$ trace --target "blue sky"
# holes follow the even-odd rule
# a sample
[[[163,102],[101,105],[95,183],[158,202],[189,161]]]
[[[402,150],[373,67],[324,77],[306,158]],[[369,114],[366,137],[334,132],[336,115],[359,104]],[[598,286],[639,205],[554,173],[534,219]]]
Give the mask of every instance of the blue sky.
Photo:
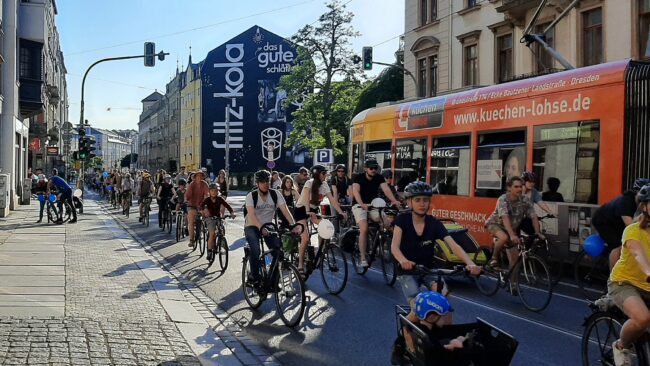
[[[157,88],[160,92],[175,73],[177,65],[187,66],[190,43],[194,62],[202,60],[209,51],[254,25],[259,25],[274,33],[287,38],[304,25],[314,22],[325,10],[324,0],[284,0],[274,1],[252,0],[127,0],[95,1],[57,0],[58,14],[56,20],[68,73],[69,119],[74,124],[79,123],[80,89],[83,74],[89,65],[100,58],[142,54],[144,41],[148,40],[156,42],[156,51],[162,50],[171,53],[163,63],[157,60],[154,68],[144,67],[142,59],[111,62],[95,66],[86,81],[85,100],[85,117],[94,127],[122,129],[132,128],[137,130],[138,117],[141,111],[141,100]],[[392,62],[399,42],[397,36],[404,32],[404,0],[351,0],[346,7],[356,15],[352,25],[363,34],[352,42],[355,50],[360,53],[362,46],[375,45],[374,56],[375,61]],[[375,75],[382,69],[376,65],[369,76]]]

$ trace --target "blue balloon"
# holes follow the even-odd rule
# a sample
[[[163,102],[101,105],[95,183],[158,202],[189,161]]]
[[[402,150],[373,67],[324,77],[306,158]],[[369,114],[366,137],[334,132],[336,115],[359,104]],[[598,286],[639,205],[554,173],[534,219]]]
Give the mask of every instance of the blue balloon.
[[[39,194],[38,197],[39,202],[45,202],[45,196],[41,194]]]
[[[56,202],[56,195],[54,194],[50,194],[48,198],[48,200],[52,203]]]
[[[113,188],[113,187],[109,185],[107,188],[109,192],[112,192]]]
[[[604,241],[601,236],[597,234],[593,234],[586,238],[584,244],[584,251],[589,255],[593,257],[597,257],[603,254],[604,250],[605,252],[606,245]]]

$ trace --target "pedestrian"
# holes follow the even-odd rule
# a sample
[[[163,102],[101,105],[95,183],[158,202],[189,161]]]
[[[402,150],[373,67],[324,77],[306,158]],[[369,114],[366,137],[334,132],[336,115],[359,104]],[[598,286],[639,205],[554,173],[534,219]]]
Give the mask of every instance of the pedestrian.
[[[74,203],[72,199],[72,187],[62,178],[57,175],[53,175],[49,181],[48,186],[48,190],[55,186],[60,195],[59,200],[58,211],[59,209],[57,223],[62,223],[63,209],[63,205],[66,201],[70,206],[73,218],[68,222],[73,223],[77,223],[77,216],[76,209]],[[58,172],[55,168],[52,172],[58,174]]]
[[[37,178],[37,182],[32,192],[38,196],[39,196],[40,209],[39,214],[39,220],[35,223],[41,223],[43,216],[43,212],[48,199],[47,195],[48,181],[44,174],[40,174]],[[54,206],[54,212],[58,217],[58,214]]]

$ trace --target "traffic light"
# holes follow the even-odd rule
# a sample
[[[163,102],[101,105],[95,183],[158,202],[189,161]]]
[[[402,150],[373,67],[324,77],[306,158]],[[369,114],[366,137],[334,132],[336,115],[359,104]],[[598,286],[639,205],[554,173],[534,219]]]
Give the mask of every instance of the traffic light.
[[[373,58],[373,48],[371,47],[363,47],[362,50],[363,70],[372,70]]]
[[[155,66],[155,43],[153,42],[145,42],[144,45],[144,66],[148,67],[152,67]]]
[[[96,147],[94,146],[96,142],[95,138],[91,136],[90,136],[86,138],[87,140],[87,159],[89,159],[89,160],[95,157],[96,155],[94,151],[96,150]]]
[[[88,137],[84,137],[86,136],[80,138],[79,142],[78,159],[81,160],[86,160],[86,159],[88,155]]]
[[[75,161],[79,160],[78,151],[74,151],[72,155],[72,160]]]
[[[82,137],[86,135],[85,130],[83,127],[80,127],[78,131],[79,136]]]

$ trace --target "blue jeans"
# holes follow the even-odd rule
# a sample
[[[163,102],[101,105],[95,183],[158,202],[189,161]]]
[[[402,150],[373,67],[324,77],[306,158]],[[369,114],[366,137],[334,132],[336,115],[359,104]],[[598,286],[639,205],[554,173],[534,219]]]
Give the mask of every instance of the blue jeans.
[[[244,228],[244,234],[250,249],[250,256],[249,258],[251,271],[254,280],[258,281],[260,278],[260,261],[261,249],[260,240],[262,237],[260,230],[254,226],[248,226]],[[277,249],[281,248],[281,241],[279,237],[275,236],[268,236],[263,238],[269,249]],[[273,263],[277,260],[278,251],[273,251]]]

